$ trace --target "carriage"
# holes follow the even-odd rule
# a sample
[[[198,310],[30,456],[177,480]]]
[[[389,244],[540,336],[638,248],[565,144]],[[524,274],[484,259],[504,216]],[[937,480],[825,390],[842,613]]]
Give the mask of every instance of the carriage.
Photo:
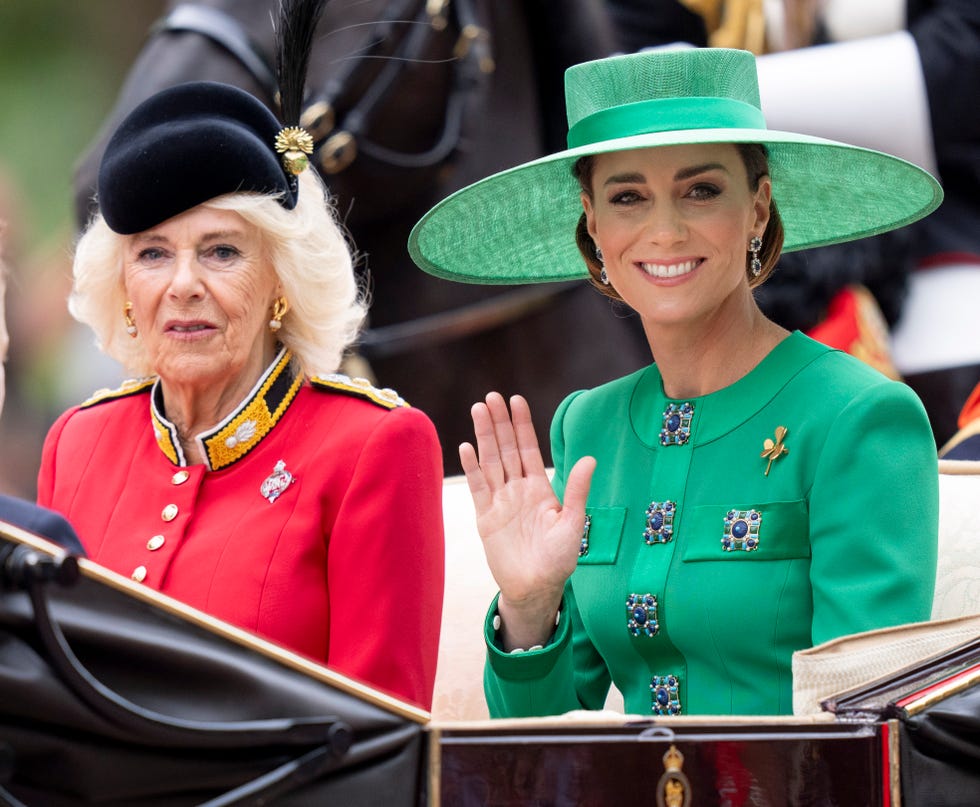
[[[139,585],[10,524],[0,523],[0,804],[55,807],[268,804],[421,805],[619,804],[641,797],[649,804],[973,805],[980,796],[980,563],[977,557],[976,503],[980,498],[980,462],[941,462],[940,562],[932,621],[843,637],[794,656],[794,715],[770,717],[624,715],[613,691],[604,710],[537,719],[489,720],[482,692],[482,616],[494,588],[482,556],[465,482],[456,476],[445,482],[447,584],[433,709],[426,712]]]
[[[941,465],[940,576],[933,622],[842,640],[799,654],[800,681],[809,685],[794,716],[745,718],[624,716],[612,696],[606,711],[535,720],[489,721],[481,687],[483,610],[493,593],[460,479],[446,482],[447,587],[435,704],[429,714],[135,584],[9,525],[0,524],[0,802],[15,805],[342,804],[346,805],[609,804],[641,799],[659,804],[974,804],[980,797],[980,563],[976,559],[975,515],[980,473],[977,462]],[[318,133],[318,159],[367,263],[374,290],[372,319],[358,356],[373,374],[431,414],[448,446],[469,435],[466,404],[494,386],[526,390],[540,416],[552,411],[565,390],[599,383],[647,361],[636,322],[611,315],[607,304],[582,284],[490,290],[442,283],[407,266],[406,230],[434,200],[478,177],[545,151],[555,119],[542,114],[541,100],[563,63],[606,54],[601,36],[580,37],[539,75],[527,43],[550,22],[509,0],[451,4],[473,16],[443,17],[446,3],[394,2],[349,5],[385,19],[408,20],[402,36],[357,38],[369,25],[336,25],[335,50],[321,55],[325,84],[311,97],[306,124]],[[173,5],[130,77],[114,119],[146,93],[188,77],[236,80],[274,105],[261,43],[231,24],[220,2],[201,6]],[[392,94],[410,98],[419,85],[440,86],[435,108],[405,117],[379,102]],[[490,122],[510,114],[531,122],[521,139],[499,138]],[[91,184],[84,171],[98,160],[97,144],[78,175],[80,220],[87,215]],[[488,65],[484,37],[490,32],[509,55]],[[535,5],[588,25],[589,18],[552,2]],[[368,53],[366,73],[335,54]],[[238,2],[237,9],[260,9],[266,4]],[[388,70],[395,61],[417,69]]]

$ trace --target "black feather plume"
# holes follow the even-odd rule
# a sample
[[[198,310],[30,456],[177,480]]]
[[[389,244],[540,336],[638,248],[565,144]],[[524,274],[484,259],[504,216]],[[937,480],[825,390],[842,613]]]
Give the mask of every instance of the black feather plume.
[[[280,0],[277,20],[275,26],[276,54],[276,69],[279,86],[281,118],[286,125],[298,125],[303,101],[306,76],[315,32],[327,0]]]

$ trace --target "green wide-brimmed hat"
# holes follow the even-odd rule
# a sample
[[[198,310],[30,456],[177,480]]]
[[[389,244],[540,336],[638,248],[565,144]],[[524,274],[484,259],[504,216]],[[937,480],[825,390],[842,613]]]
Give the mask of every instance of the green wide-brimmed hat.
[[[582,213],[579,186],[571,171],[576,159],[586,155],[646,147],[708,143],[762,143],[768,151],[773,194],[785,228],[784,251],[803,249],[875,235],[911,223],[938,207],[943,193],[936,179],[918,166],[891,155],[817,137],[768,129],[761,110],[754,56],[746,51],[705,47],[641,52],[571,66],[565,73],[566,102],[569,125],[568,149],[495,174],[456,192],[432,208],[413,228],[408,243],[413,260],[426,272],[443,278],[472,283],[499,284],[556,281],[588,277],[588,270],[575,244],[575,227]]]

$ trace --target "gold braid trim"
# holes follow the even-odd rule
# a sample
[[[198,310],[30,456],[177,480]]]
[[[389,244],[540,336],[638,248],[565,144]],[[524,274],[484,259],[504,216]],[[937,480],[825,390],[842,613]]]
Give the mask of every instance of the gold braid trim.
[[[139,393],[151,387],[155,381],[155,377],[145,377],[147,378],[130,379],[123,381],[121,385],[115,389],[103,388],[96,391],[85,401],[79,405],[82,409],[108,401],[125,397]]]
[[[360,397],[388,409],[409,405],[395,390],[388,388],[381,389],[374,386],[365,378],[352,378],[344,374],[336,373],[326,376],[314,376],[310,379],[311,385],[315,388],[342,392]]]
[[[240,408],[235,416],[217,431],[207,434],[203,439],[210,468],[216,470],[230,465],[247,454],[271,431],[295,397],[303,383],[303,375],[297,372],[290,380],[288,374],[291,357],[290,351],[284,351],[280,360],[250,400]],[[288,387],[283,383],[288,380]]]
[[[158,416],[155,407],[151,407],[151,421],[153,425],[155,438],[158,446],[164,455],[175,465],[181,465],[181,459],[178,453],[176,431],[173,426],[162,421]]]

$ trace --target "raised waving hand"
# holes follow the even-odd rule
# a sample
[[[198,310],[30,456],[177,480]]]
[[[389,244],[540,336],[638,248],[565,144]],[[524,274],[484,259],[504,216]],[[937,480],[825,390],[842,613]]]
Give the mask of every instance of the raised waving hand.
[[[583,528],[586,502],[595,462],[590,456],[579,459],[566,479],[564,504],[555,497],[546,471],[526,400],[520,396],[511,397],[510,412],[502,395],[493,392],[471,408],[477,447],[465,442],[459,448],[460,459],[474,503],[478,528],[491,572],[500,590],[497,608],[502,620],[501,638],[506,649],[546,643],[553,629],[564,586],[576,565]]]

